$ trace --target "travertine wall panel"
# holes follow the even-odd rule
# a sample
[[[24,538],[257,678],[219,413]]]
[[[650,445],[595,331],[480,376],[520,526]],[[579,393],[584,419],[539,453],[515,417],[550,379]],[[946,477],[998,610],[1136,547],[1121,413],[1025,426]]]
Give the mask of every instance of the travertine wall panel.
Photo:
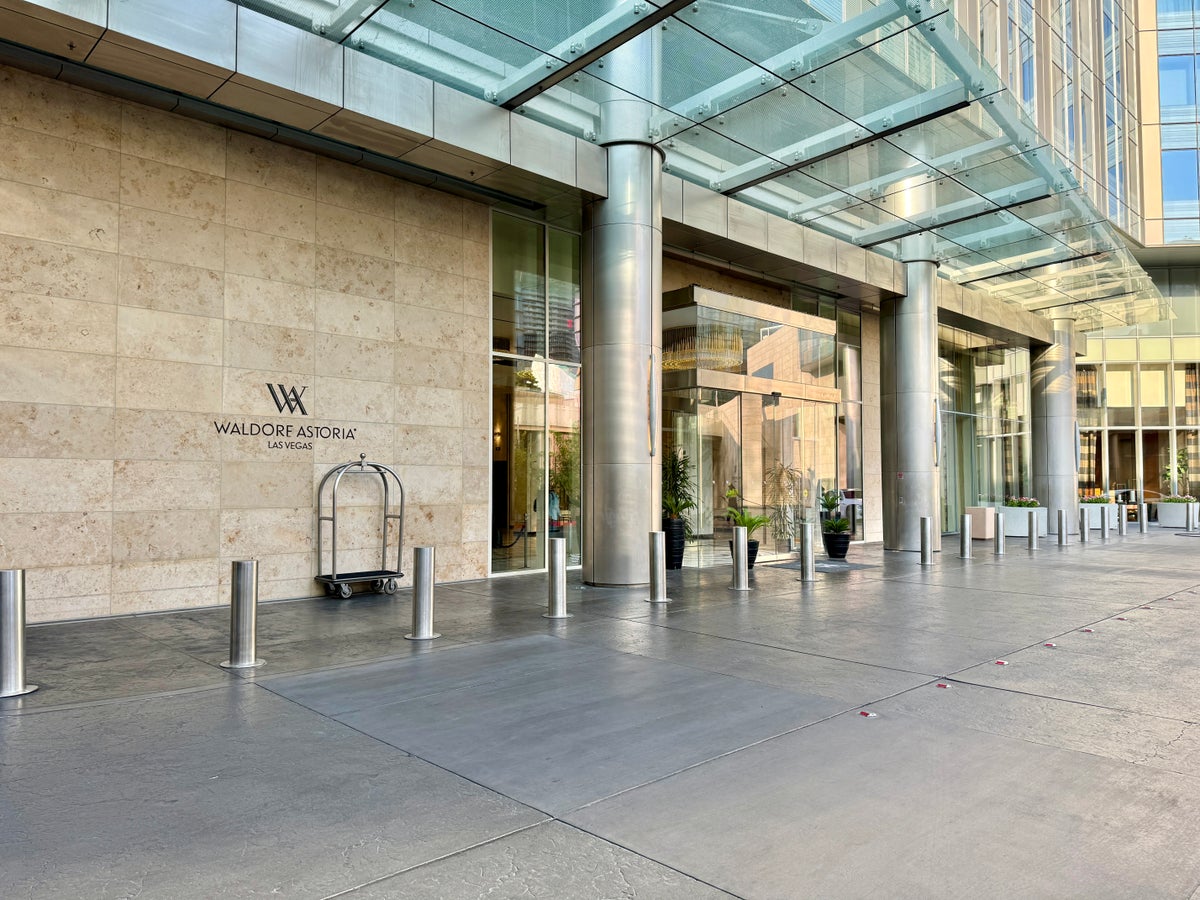
[[[313,576],[330,565],[316,559],[315,491],[328,467],[360,455],[397,467],[406,487],[405,564],[416,542],[436,545],[439,581],[483,577],[488,564],[490,265],[490,212],[486,206],[329,159],[0,67],[0,319],[6,326],[0,334],[0,567],[26,567],[31,622],[227,603],[231,560],[256,556],[263,599],[316,595]],[[377,484],[343,482],[339,568],[378,569],[382,527]]]

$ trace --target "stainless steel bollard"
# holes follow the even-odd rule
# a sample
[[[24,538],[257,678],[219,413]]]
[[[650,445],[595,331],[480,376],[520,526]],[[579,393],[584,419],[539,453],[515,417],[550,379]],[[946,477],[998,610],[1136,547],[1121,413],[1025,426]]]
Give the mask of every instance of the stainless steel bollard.
[[[1036,510],[1032,508],[1028,510],[1027,518],[1028,528],[1028,550],[1037,550],[1039,547],[1038,522],[1038,518]]]
[[[748,565],[747,528],[740,526],[735,526],[733,530],[734,534],[733,541],[733,566],[732,589],[738,591],[749,591],[748,580]]]
[[[932,565],[932,517],[920,517],[920,564],[924,566]]]
[[[1101,541],[1108,541],[1110,537],[1110,522],[1107,507],[1098,506],[1097,509],[1100,519],[1100,533]]]
[[[25,569],[20,569],[0,570],[0,698],[4,698],[24,695],[38,690],[38,686],[25,683]]]
[[[1057,512],[1057,542],[1059,546],[1067,546],[1069,541],[1068,515],[1068,511],[1060,508]]]
[[[1138,511],[1139,533],[1144,534],[1148,534],[1148,506],[1145,502],[1138,504]]]
[[[802,569],[801,582],[815,582],[815,559],[814,536],[814,525],[810,521],[801,524],[801,553]]]
[[[971,523],[971,516],[965,513],[960,516],[959,551],[959,558],[964,559],[971,559],[972,544]]]
[[[549,563],[548,608],[543,617],[553,619],[563,619],[573,617],[566,610],[566,540],[562,538],[551,538],[548,543],[549,547]]]
[[[1005,555],[1006,551],[1005,547],[1004,516],[1001,512],[994,513],[994,555]]]
[[[263,665],[265,660],[256,658],[256,643],[258,592],[258,560],[239,560],[232,562],[231,570],[230,637],[230,651],[228,660],[220,664],[223,668],[251,668]]]
[[[1125,536],[1127,533],[1127,519],[1128,509],[1125,504],[1118,504],[1116,512],[1117,514],[1117,531],[1119,536]]]
[[[441,636],[433,631],[434,548],[430,546],[414,547],[414,572],[412,606],[412,633],[404,636],[406,640],[418,641],[435,639]]]
[[[1090,518],[1089,511],[1086,505],[1081,505],[1079,511],[1080,543],[1086,543],[1090,541]]]
[[[646,601],[651,603],[666,603],[670,601],[666,594],[665,532],[652,530],[649,534],[649,555],[650,595]]]

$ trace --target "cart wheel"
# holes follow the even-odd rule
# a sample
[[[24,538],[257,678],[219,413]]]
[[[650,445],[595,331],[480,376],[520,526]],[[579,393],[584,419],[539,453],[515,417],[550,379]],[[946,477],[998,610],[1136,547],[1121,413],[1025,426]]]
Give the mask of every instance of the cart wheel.
[[[351,597],[353,592],[351,585],[347,583],[338,585],[338,594],[343,599],[347,599]]]
[[[372,582],[372,591],[377,593],[384,591],[385,587],[385,581],[381,579],[377,579]]]
[[[395,594],[398,588],[398,584],[395,578],[388,579],[384,588],[385,592],[390,595]]]

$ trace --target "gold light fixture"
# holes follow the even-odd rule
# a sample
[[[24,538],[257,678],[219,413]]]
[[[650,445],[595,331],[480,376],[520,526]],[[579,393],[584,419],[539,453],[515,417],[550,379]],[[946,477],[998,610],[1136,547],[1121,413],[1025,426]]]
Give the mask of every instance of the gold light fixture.
[[[698,326],[689,326],[670,329],[664,333],[663,371],[675,371],[691,369],[703,369],[723,371],[739,371],[744,363],[744,344],[740,327],[718,323],[706,323]]]

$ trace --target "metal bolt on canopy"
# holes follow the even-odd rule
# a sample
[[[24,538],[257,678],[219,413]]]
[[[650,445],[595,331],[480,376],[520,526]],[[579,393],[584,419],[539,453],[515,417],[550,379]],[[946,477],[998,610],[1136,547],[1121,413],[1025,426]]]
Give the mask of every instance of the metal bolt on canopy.
[[[1005,547],[1004,514],[997,511],[994,515],[994,552],[996,556],[1005,555],[1006,550]]]
[[[37,691],[39,686],[25,683],[25,569],[0,570],[0,698],[20,696]]]
[[[549,565],[548,610],[542,617],[552,619],[563,619],[573,617],[566,610],[566,540],[562,538],[550,538],[549,543]]]
[[[749,591],[748,578],[748,563],[747,528],[735,525],[733,543],[733,566],[732,589],[736,591]]]
[[[1036,509],[1030,508],[1027,513],[1028,533],[1028,550],[1039,550],[1038,518]]]
[[[646,601],[651,603],[670,603],[666,593],[665,533],[661,531],[651,531],[649,535],[649,569],[650,595]]]
[[[932,517],[920,517],[920,564],[924,566],[932,565]]]
[[[433,631],[434,548],[430,546],[414,547],[414,571],[412,609],[412,633],[405,635],[405,639],[415,641],[431,640],[442,636]]]
[[[965,513],[960,516],[959,557],[963,559],[971,559],[972,555],[972,539],[971,528],[972,522],[970,514]]]
[[[231,570],[230,636],[230,651],[228,660],[219,664],[225,668],[254,668],[264,664],[264,660],[256,658],[257,605],[259,596],[257,559],[232,561]]]
[[[1060,508],[1057,512],[1057,533],[1058,540],[1057,542],[1059,546],[1066,546],[1068,543],[1068,511]]]

